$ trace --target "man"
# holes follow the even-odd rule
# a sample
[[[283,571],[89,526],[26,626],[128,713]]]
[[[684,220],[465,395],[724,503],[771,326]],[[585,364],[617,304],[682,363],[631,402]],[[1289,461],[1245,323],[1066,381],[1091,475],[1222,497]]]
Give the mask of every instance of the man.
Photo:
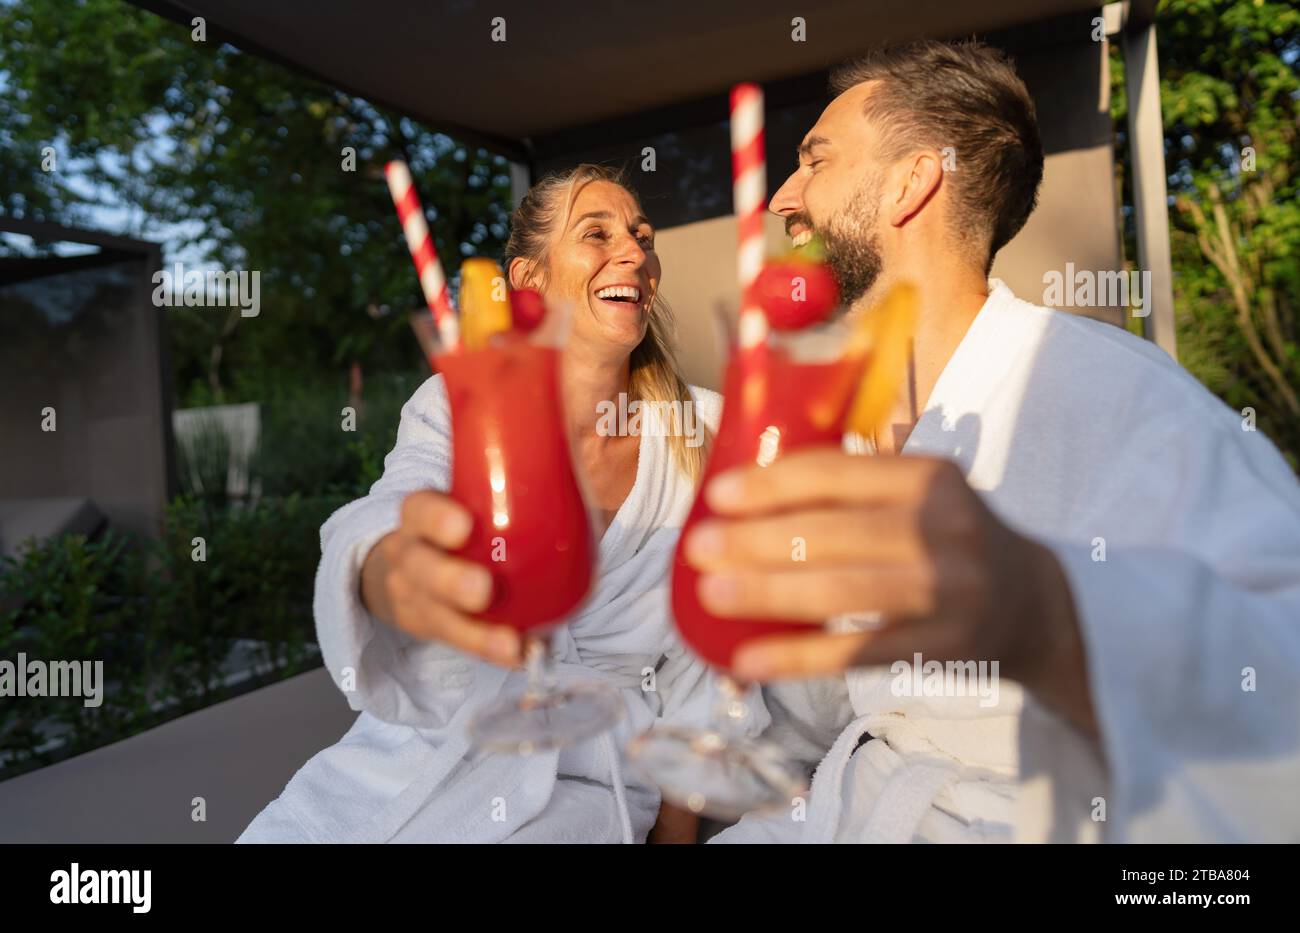
[[[1035,204],[1044,161],[1031,99],[1006,57],[982,45],[924,42],[881,51],[836,73],[833,99],[800,147],[798,167],[771,202],[797,244],[811,231],[821,238],[853,314],[873,305],[895,282],[914,282],[921,302],[910,374],[889,428],[872,441],[881,457],[821,449],[717,477],[705,492],[727,519],[699,526],[687,540],[687,557],[701,569],[700,598],[717,614],[806,620],[809,635],[760,640],[737,654],[737,674],[764,682],[848,673],[811,691],[785,683],[768,688],[773,704],[819,728],[818,713],[853,720],[818,767],[807,812],[745,819],[718,840],[1300,840],[1300,487],[1279,453],[1158,349],[1118,328],[1023,302],[988,274],[997,251],[1020,230]],[[846,632],[818,629],[824,619],[871,610],[884,621]],[[794,538],[806,541],[806,562],[791,561]]]

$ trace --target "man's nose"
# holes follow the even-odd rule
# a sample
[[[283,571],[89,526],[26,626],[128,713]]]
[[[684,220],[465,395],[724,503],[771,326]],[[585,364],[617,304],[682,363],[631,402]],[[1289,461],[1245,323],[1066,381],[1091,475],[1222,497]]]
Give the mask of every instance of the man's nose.
[[[770,201],[769,209],[772,213],[782,216],[788,216],[802,210],[802,200],[801,196],[803,184],[798,171],[794,171],[786,180]]]

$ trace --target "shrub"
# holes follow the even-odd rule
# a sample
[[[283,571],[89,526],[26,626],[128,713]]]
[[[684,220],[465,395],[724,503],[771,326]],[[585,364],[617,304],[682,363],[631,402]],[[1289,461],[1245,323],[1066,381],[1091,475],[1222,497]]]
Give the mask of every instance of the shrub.
[[[257,663],[270,680],[301,672],[316,663],[311,604],[321,525],[350,495],[266,499],[254,507],[219,508],[204,498],[179,497],[168,506],[162,535],[157,540],[124,536],[110,531],[91,541],[81,535],[64,535],[24,549],[14,558],[0,558],[0,659],[16,660],[20,651],[32,660],[103,660],[105,685],[102,705],[87,709],[81,697],[6,699],[0,709],[0,775],[6,776],[111,742],[232,695],[237,689],[224,686],[222,667],[239,639],[258,643]],[[58,748],[41,748],[57,735],[64,740]]]
[[[82,697],[8,698],[0,705],[0,752],[10,753],[19,763],[27,759],[48,760],[50,755],[37,752],[51,731],[66,731],[73,750],[88,748],[87,737],[94,736],[93,744],[102,744],[130,734],[149,713],[148,685],[160,642],[156,616],[151,610],[151,590],[146,551],[138,541],[110,531],[93,541],[82,535],[66,535],[24,550],[18,557],[0,559],[0,658],[15,661],[20,652],[33,660],[103,660],[106,685],[102,706],[86,708]]]

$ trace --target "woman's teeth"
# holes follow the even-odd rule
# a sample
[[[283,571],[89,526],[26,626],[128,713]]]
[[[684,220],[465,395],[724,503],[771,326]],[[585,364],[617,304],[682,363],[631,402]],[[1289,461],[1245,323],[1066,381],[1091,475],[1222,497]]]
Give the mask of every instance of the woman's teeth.
[[[597,298],[609,300],[625,299],[634,302],[640,302],[640,289],[630,286],[610,286],[598,290],[595,294]]]
[[[792,243],[795,248],[799,248],[804,246],[812,240],[812,230],[804,230],[792,236]]]

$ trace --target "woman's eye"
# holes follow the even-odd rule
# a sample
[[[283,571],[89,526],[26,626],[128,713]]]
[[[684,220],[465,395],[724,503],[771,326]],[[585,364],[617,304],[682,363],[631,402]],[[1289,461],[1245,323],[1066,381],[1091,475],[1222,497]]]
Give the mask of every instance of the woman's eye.
[[[602,229],[596,228],[591,230],[586,234],[586,238],[605,239],[606,235]]]
[[[654,245],[654,239],[653,235],[645,234],[638,235],[638,241],[643,248],[649,249],[653,249]]]

